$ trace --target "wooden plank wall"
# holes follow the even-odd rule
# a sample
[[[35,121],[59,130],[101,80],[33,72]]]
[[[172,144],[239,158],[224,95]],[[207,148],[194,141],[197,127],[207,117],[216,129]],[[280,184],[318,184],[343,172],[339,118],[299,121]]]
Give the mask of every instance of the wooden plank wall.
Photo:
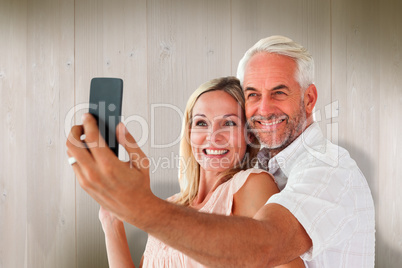
[[[379,124],[375,124],[379,129],[379,153],[377,157],[373,157],[379,162],[378,168],[379,172],[379,176],[373,179],[378,183],[378,191],[375,192],[377,203],[377,245],[377,259],[378,267],[393,267],[402,266],[402,197],[399,191],[402,185],[401,179],[402,171],[401,158],[402,160],[402,141],[398,138],[402,136],[402,125],[401,121],[402,107],[402,17],[401,18],[402,4],[400,0],[382,2],[376,12],[380,12],[380,21],[379,25],[380,31],[378,41],[379,49],[375,52],[378,53],[380,70],[378,71],[380,80],[378,89],[379,93],[379,100],[375,101],[379,108]]]
[[[26,134],[26,97],[27,91],[26,87],[27,71],[26,55],[27,31],[27,5],[25,0],[15,1],[0,1],[0,102],[0,217],[0,267],[26,267],[25,249],[27,222],[27,163],[25,155],[27,151]]]
[[[399,163],[402,159],[402,124],[399,118],[402,111],[402,16],[402,3],[398,0],[303,0],[299,1],[289,0],[204,0],[114,0],[0,0],[0,267],[107,267],[103,234],[97,217],[99,208],[77,184],[65,153],[66,129],[79,122],[88,98],[90,78],[98,76],[120,77],[124,79],[123,115],[129,129],[142,144],[144,151],[152,157],[151,186],[156,195],[164,198],[178,191],[175,155],[178,151],[177,140],[180,134],[181,116],[188,96],[198,85],[214,77],[235,75],[238,61],[246,50],[259,39],[274,34],[286,35],[308,47],[316,60],[316,83],[320,94],[315,116],[328,138],[347,148],[358,163],[370,184],[376,207],[376,267],[402,267],[402,199],[400,195],[402,170]],[[138,265],[146,240],[146,234],[132,226],[126,226],[134,261]],[[123,151],[119,158],[128,159]]]

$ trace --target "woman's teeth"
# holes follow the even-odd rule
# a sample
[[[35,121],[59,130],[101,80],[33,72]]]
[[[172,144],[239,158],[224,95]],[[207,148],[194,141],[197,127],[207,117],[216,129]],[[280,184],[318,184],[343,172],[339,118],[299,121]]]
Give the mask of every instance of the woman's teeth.
[[[208,155],[222,155],[227,153],[229,151],[227,150],[215,150],[205,149],[205,153]]]

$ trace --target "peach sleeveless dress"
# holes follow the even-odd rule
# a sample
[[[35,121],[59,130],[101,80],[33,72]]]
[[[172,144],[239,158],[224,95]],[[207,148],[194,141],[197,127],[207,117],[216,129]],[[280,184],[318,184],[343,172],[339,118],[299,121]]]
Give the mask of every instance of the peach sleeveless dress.
[[[144,254],[143,265],[144,268],[162,268],[166,267],[173,268],[179,267],[196,268],[206,267],[176,250],[149,235]],[[232,214],[233,198],[234,194],[244,185],[251,173],[256,173],[267,172],[260,169],[249,169],[247,170],[238,172],[229,180],[218,186],[212,194],[210,198],[201,209],[199,209],[200,212],[226,215],[228,216]]]

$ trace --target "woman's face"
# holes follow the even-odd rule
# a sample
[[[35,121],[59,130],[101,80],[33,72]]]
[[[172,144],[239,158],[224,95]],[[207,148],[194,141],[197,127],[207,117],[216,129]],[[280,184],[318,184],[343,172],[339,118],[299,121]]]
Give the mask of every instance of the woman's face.
[[[190,140],[193,154],[196,160],[204,170],[208,171],[221,172],[233,167],[242,160],[246,151],[246,145],[244,129],[245,123],[241,107],[234,98],[224,91],[219,90],[205,93],[199,97],[193,108],[192,115],[192,123],[190,129]]]

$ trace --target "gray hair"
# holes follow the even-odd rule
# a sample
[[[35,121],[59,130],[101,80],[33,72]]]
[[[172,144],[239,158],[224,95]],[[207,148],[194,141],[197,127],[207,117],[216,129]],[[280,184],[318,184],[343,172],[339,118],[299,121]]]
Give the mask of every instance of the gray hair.
[[[295,78],[298,83],[304,91],[309,85],[313,84],[314,80],[314,61],[311,55],[306,48],[295,42],[289,38],[282,36],[270,36],[259,41],[246,52],[241,60],[240,60],[237,71],[237,77],[243,86],[244,79],[245,69],[248,62],[252,56],[259,52],[273,53],[287,56],[293,59],[297,63],[298,70],[295,74]]]

